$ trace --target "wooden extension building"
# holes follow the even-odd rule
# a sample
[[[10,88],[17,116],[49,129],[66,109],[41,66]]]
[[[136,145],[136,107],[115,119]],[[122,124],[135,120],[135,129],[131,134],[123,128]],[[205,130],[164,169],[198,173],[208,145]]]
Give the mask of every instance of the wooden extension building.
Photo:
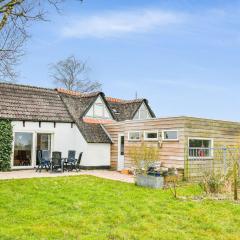
[[[184,169],[184,162],[186,158],[197,157],[201,157],[203,159],[209,159],[213,158],[213,152],[209,150],[215,147],[230,146],[240,146],[240,123],[227,121],[188,117],[180,117],[156,118],[144,120],[130,120],[106,124],[104,126],[110,136],[112,141],[111,150],[111,168],[119,170],[132,167],[132,162],[129,156],[129,147],[135,145],[139,145],[144,142],[151,146],[155,146],[159,148],[159,156],[158,160],[168,167],[175,167],[179,169]],[[192,148],[196,148],[203,149],[203,151],[193,152],[188,150]]]

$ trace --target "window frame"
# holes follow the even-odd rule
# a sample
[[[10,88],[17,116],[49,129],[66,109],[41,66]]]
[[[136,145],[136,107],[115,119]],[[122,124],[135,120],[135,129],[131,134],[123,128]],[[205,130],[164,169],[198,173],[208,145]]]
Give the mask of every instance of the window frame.
[[[133,118],[133,120],[145,120],[153,118],[152,117],[150,112],[146,104],[145,103],[144,101],[141,106],[139,108],[135,114]],[[143,105],[147,114],[147,117],[145,118],[140,118],[140,112]]]
[[[105,102],[104,102],[102,97],[98,97],[88,110],[85,115],[86,117],[98,119],[113,119],[112,115]],[[101,114],[97,114],[96,109],[97,108],[101,108]],[[89,113],[90,111],[92,112],[90,113]],[[90,110],[92,109],[92,111]],[[101,101],[98,101],[99,100]]]
[[[198,137],[188,137],[188,158],[191,159],[197,159],[195,158],[207,160],[215,158],[214,157],[214,150],[213,152],[214,144],[214,139],[212,138],[206,138],[202,137],[204,138]],[[211,142],[211,148],[210,146],[211,151],[210,152],[210,156],[202,157],[201,156],[199,157],[190,156],[189,154],[190,146],[190,140],[207,140]]]
[[[177,129],[164,129],[166,130],[162,130],[162,141],[173,142],[179,141],[179,130]],[[165,134],[164,133],[167,132],[177,132],[177,138],[175,139],[165,139]]]
[[[135,142],[137,142],[141,141],[142,135],[141,137],[142,131],[128,131],[128,141]],[[139,139],[130,139],[130,134],[133,133],[139,133]]]
[[[145,131],[144,132],[144,141],[158,141],[159,139],[159,131],[157,130],[147,130]],[[157,133],[157,138],[148,138],[146,135],[149,133]]]
[[[34,167],[34,157],[36,154],[36,147],[35,149],[36,143],[36,135],[34,130],[15,130],[17,131],[13,131],[12,151],[11,158],[11,169],[30,169]],[[16,133],[22,133],[31,134],[32,136],[32,140],[31,145],[32,143],[31,150],[31,165],[27,166],[15,166],[14,163],[14,157],[15,147]]]

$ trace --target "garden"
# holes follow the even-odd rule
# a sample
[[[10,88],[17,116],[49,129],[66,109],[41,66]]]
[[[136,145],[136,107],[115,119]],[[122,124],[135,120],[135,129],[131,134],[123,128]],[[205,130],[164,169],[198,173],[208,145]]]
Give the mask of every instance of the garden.
[[[169,189],[161,190],[139,187],[132,184],[98,178],[91,176],[76,176],[70,177],[11,180],[0,181],[0,239],[4,240],[17,239],[120,239],[188,239],[240,239],[240,205],[235,202],[225,200],[219,201],[199,198],[204,193],[199,185],[188,185],[178,188],[178,198],[175,198]]]
[[[235,164],[228,167],[231,171],[224,178],[220,175],[213,172],[206,174],[199,183],[191,183],[180,178],[175,169],[154,165],[157,157],[157,150],[142,145],[140,149],[132,148],[130,153],[136,165],[135,172],[137,185],[99,178],[87,175],[52,178],[38,178],[0,181],[0,240],[49,239],[82,239],[112,240],[139,239],[161,239],[170,240],[174,239],[185,240],[197,239],[202,240],[216,239],[221,240],[240,239],[240,203],[232,198],[216,198],[219,194],[223,194],[225,189],[238,184],[236,174],[240,168]],[[10,167],[10,160],[12,135],[11,124],[7,121],[0,121],[1,134],[0,167],[1,171],[8,171]],[[141,187],[147,183],[151,185],[147,187]],[[150,187],[160,187],[160,189],[154,189]],[[166,179],[171,180],[166,183]],[[227,188],[225,183],[229,183]]]

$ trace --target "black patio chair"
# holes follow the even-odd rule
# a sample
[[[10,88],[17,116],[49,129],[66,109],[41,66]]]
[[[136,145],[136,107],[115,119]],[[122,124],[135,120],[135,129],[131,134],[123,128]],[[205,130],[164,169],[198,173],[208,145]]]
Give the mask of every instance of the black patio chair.
[[[75,168],[76,172],[80,171],[80,165],[83,153],[82,151],[79,155],[78,159],[76,159],[78,160],[73,163],[75,164],[72,164],[71,169],[72,170],[74,170]]]
[[[41,172],[41,170],[45,168],[48,171],[50,168],[50,152],[47,150],[41,150],[39,151],[38,152],[38,158],[39,162],[38,166],[36,170],[37,173],[37,171]]]
[[[51,169],[52,173],[54,171],[58,171],[60,168],[63,173],[63,165],[62,156],[61,158],[62,153],[60,152],[55,151],[53,152],[52,153],[51,165]]]
[[[68,157],[64,159],[64,171],[65,169],[69,171],[73,170],[72,169],[73,164],[74,165],[76,161],[75,157],[76,153],[77,152],[73,150],[69,150],[68,153]]]

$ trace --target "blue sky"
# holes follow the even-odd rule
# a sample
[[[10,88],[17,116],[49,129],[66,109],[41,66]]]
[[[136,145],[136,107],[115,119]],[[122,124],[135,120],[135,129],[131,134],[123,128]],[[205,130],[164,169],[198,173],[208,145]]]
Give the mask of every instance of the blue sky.
[[[55,87],[49,75],[49,64],[65,58],[73,54],[79,58],[87,61],[92,70],[89,75],[91,79],[100,81],[103,85],[103,90],[107,96],[130,99],[134,97],[137,91],[138,96],[148,98],[151,105],[158,116],[177,116],[182,115],[240,121],[240,66],[240,1],[178,0],[147,1],[137,0],[85,0],[82,5],[72,0],[67,0],[63,6],[64,10],[60,15],[49,9],[51,21],[38,23],[31,26],[30,30],[32,37],[28,42],[26,46],[27,53],[22,60],[19,70],[21,75],[17,83],[21,83],[49,87]]]

